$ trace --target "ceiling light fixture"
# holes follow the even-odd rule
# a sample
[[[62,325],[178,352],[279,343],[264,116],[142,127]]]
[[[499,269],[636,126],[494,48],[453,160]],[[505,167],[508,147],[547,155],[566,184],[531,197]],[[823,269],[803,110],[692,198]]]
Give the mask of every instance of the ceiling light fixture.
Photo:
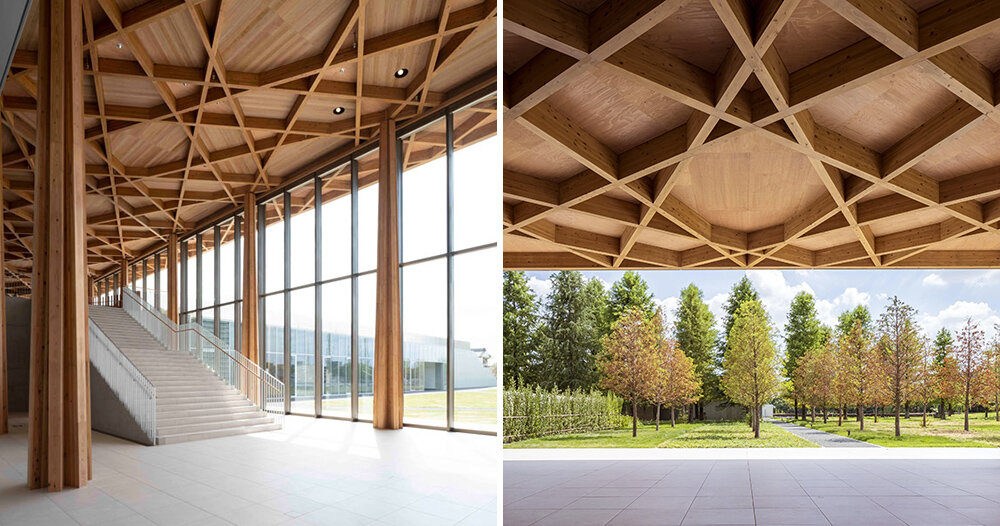
[[[337,107],[333,109],[333,114],[339,115],[344,113],[345,112],[345,108],[343,107]]]
[[[404,68],[399,68],[393,75],[397,78],[401,78],[405,77],[408,73],[408,69]]]
[[[121,43],[117,43],[116,45],[117,49],[121,49],[123,48],[123,44]]]
[[[187,82],[183,82],[182,85],[182,86],[187,87],[188,85],[188,83]]]

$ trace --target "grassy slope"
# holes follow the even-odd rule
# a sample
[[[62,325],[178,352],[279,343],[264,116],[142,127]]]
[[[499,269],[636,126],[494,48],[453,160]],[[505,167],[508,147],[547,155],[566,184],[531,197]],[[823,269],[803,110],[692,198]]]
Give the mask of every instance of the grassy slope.
[[[657,432],[654,425],[643,424],[639,428],[637,437],[631,437],[631,428],[626,429],[564,435],[556,435],[505,444],[505,448],[649,448],[654,447],[677,448],[800,447],[816,447],[814,444],[799,438],[769,423],[761,423],[761,439],[753,439],[747,424],[739,422],[699,423],[690,424],[681,422],[671,429],[668,422]]]
[[[1000,424],[992,419],[986,420],[982,413],[970,414],[970,432],[964,432],[964,415],[957,413],[946,419],[928,417],[926,428],[921,427],[921,417],[900,418],[901,436],[897,438],[894,434],[894,420],[892,416],[880,417],[877,424],[869,417],[865,419],[865,430],[860,432],[858,421],[851,419],[845,420],[842,426],[838,426],[835,418],[831,418],[826,425],[818,418],[816,424],[801,420],[796,423],[824,431],[847,436],[849,430],[849,437],[887,447],[1000,447]]]

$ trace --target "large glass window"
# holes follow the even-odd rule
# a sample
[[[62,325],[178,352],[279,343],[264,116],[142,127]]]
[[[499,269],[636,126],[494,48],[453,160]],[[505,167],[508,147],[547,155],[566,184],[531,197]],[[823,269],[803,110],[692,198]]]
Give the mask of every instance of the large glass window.
[[[322,285],[322,354],[322,414],[328,416],[351,417],[351,386],[352,312],[353,308],[351,279],[343,279]]]
[[[500,143],[496,135],[496,97],[489,97],[403,135],[399,141],[401,197],[403,354],[404,382],[404,423],[496,432],[497,402],[497,359],[499,352],[499,257],[497,248],[500,183]]]

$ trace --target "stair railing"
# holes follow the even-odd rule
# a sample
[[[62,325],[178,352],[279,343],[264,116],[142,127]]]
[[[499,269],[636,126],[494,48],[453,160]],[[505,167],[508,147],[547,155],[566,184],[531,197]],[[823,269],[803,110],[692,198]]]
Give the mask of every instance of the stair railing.
[[[123,309],[165,347],[172,351],[180,350],[188,353],[245,396],[262,410],[273,416],[276,423],[283,425],[285,389],[284,384],[274,376],[206,331],[199,324],[187,323],[179,326],[126,287],[123,297]]]
[[[91,318],[89,322],[89,348],[90,362],[141,428],[151,445],[156,443],[156,389],[152,384],[119,349]]]

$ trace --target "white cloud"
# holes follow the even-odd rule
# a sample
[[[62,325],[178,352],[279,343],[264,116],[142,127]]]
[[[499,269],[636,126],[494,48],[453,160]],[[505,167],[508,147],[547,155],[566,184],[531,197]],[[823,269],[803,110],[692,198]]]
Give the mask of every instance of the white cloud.
[[[537,301],[544,303],[544,299],[548,294],[552,287],[551,280],[548,279],[542,280],[535,277],[530,277],[527,284],[534,294]]]
[[[670,297],[663,299],[653,298],[654,304],[662,310],[664,325],[669,328],[675,321],[675,314],[680,302],[679,297]]]
[[[599,276],[594,276],[591,280],[596,280],[601,283],[605,291],[610,291],[611,287],[610,283]]]
[[[922,281],[923,286],[944,286],[947,284],[943,278],[939,275],[935,273],[928,274]]]
[[[765,309],[771,317],[774,328],[778,329],[784,325],[791,302],[798,293],[805,292],[815,295],[814,290],[804,281],[797,285],[791,285],[786,281],[784,273],[778,270],[748,270],[747,275],[758,292],[762,303]]]
[[[986,271],[977,272],[967,276],[963,283],[974,286],[980,286],[995,285],[1000,283],[1000,270],[984,270]]]
[[[860,305],[868,305],[872,299],[869,293],[860,291],[854,287],[849,287],[842,293],[831,300],[821,299],[817,299],[816,304],[817,313],[821,322],[829,326],[834,326],[837,321],[837,317],[843,312],[854,308]]]
[[[710,311],[713,315],[715,319],[717,328],[721,328],[721,324],[725,314],[724,307],[728,297],[728,293],[718,293],[707,301],[706,303]]]
[[[1000,323],[1000,316],[987,302],[956,301],[935,315],[925,314],[918,315],[918,321],[926,336],[933,337],[942,327],[954,332],[958,331],[965,323],[967,319],[972,319],[973,323],[978,323],[980,329],[988,333],[992,332],[994,324]]]

